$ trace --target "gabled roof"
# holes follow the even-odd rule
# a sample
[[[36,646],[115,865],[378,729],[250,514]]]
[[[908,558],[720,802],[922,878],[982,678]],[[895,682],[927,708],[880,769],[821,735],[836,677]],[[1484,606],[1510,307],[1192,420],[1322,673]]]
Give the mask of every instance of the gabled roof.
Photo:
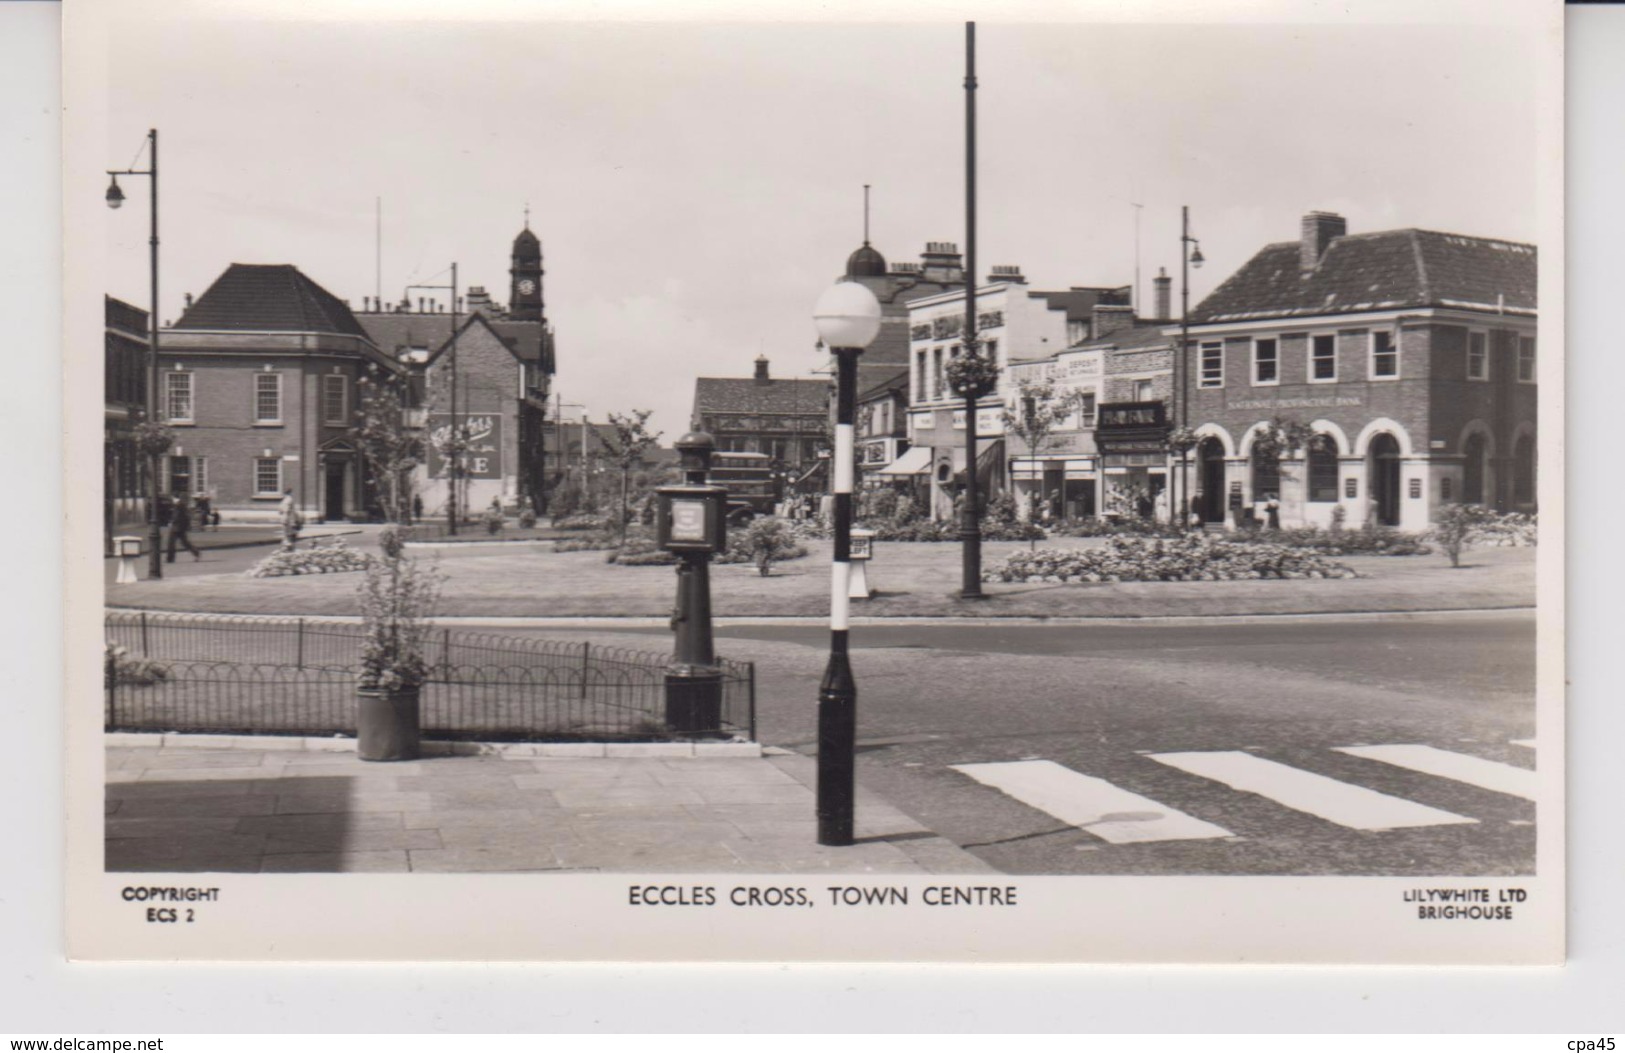
[[[376,345],[386,353],[398,358],[404,350],[411,348],[437,349],[449,340],[452,316],[448,313],[393,312],[389,313],[364,313],[354,316]],[[481,313],[477,313],[501,339],[514,341],[511,345],[517,356],[529,363],[544,362],[544,367],[551,366],[550,357],[543,354],[549,340],[542,321],[514,321],[490,318]],[[458,314],[459,326],[475,315]]]
[[[694,410],[696,414],[717,412],[734,413],[825,414],[829,403],[829,382],[821,379],[771,379],[761,383],[752,378],[702,378],[696,380]]]
[[[1537,249],[1534,245],[1415,229],[1404,229],[1334,238],[1312,271],[1301,270],[1299,242],[1268,244],[1196,307],[1189,318],[1193,324],[1427,307],[1451,307],[1532,315],[1536,310]]]
[[[459,341],[466,339],[470,331],[476,328],[484,329],[515,358],[523,361],[523,356],[519,353],[515,342],[505,337],[490,320],[480,313],[458,316],[461,320],[456,330],[456,334]],[[430,345],[430,351],[424,365],[432,365],[450,348],[452,341],[449,323],[439,345]]]
[[[1083,342],[1052,357],[1058,357],[1070,351],[1085,350],[1116,350],[1123,351],[1138,350],[1169,345],[1170,339],[1167,335],[1167,323],[1159,320],[1153,321],[1137,319],[1134,326]]]
[[[185,312],[173,328],[199,330],[285,331],[339,333],[368,338],[367,333],[347,306],[292,265],[261,265],[232,263]]]

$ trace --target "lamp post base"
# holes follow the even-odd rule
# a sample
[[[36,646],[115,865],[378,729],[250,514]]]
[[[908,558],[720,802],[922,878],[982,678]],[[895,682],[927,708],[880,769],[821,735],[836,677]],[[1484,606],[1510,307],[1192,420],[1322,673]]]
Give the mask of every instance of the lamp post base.
[[[857,693],[849,662],[844,631],[837,631],[820,690],[818,702],[818,742],[816,802],[818,843],[827,846],[848,846],[854,843],[856,704]]]

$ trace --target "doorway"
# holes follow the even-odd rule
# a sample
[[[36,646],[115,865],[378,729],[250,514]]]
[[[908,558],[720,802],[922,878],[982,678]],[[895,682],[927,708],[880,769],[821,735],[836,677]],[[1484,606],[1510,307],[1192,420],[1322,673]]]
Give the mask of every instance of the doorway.
[[[330,460],[325,464],[323,519],[327,521],[341,521],[346,518],[345,493],[346,463],[342,461]]]
[[[1225,516],[1225,463],[1223,446],[1217,439],[1209,437],[1202,440],[1198,448],[1198,453],[1201,494],[1200,513],[1205,523],[1223,523]]]
[[[1400,478],[1400,450],[1396,439],[1390,434],[1384,433],[1372,438],[1368,454],[1368,469],[1370,476],[1371,499],[1378,524],[1386,526],[1398,526],[1400,522],[1401,483]]]

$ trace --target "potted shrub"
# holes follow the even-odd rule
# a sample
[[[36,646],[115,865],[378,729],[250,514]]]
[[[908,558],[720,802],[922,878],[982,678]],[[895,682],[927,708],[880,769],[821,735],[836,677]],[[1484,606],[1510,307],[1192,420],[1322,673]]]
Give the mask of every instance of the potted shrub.
[[[382,558],[370,564],[358,592],[364,629],[357,683],[357,746],[360,759],[372,761],[410,760],[419,756],[420,726],[420,691],[431,669],[427,657],[429,617],[438,598],[441,580],[437,571],[403,555],[401,534],[389,527],[379,536]]]

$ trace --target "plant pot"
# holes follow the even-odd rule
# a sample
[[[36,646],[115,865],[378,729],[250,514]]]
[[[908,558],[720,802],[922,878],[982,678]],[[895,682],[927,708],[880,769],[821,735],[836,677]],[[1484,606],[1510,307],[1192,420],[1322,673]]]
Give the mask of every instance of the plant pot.
[[[392,761],[417,759],[420,755],[420,693],[418,687],[393,691],[357,688],[357,748],[360,759],[368,761]]]

